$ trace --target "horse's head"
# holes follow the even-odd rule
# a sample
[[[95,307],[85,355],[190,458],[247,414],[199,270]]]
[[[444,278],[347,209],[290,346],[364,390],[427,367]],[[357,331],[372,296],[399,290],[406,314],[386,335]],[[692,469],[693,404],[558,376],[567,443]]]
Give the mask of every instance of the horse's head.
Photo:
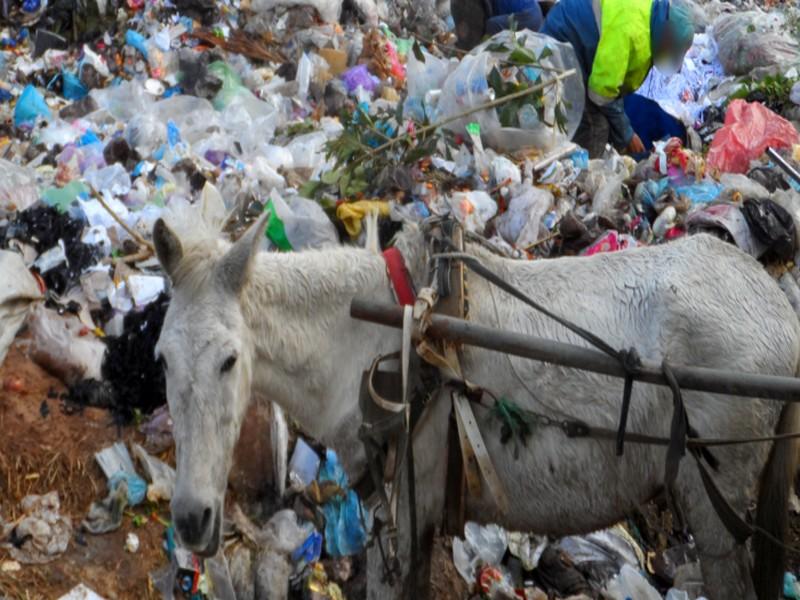
[[[168,405],[173,418],[176,449],[177,481],[171,505],[173,521],[181,544],[199,555],[214,555],[221,541],[223,503],[233,452],[250,397],[253,346],[251,333],[247,330],[240,303],[241,291],[248,278],[254,258],[258,251],[264,222],[264,217],[230,248],[223,248],[215,241],[184,248],[178,237],[161,219],[155,224],[153,237],[158,258],[175,286],[156,351],[165,368]]]

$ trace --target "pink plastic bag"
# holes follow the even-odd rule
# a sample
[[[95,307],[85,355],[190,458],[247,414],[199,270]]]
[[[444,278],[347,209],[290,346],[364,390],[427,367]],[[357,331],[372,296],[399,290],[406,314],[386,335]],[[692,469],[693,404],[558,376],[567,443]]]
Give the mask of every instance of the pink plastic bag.
[[[725,124],[716,134],[708,154],[708,166],[721,172],[746,173],[749,168],[750,161],[759,158],[769,146],[777,149],[788,148],[800,140],[800,136],[792,124],[758,102],[751,103],[738,99],[731,102],[726,113]]]
[[[637,246],[637,242],[632,236],[625,234],[621,234],[614,230],[610,230],[580,253],[584,256],[591,256],[596,254],[620,251]]]

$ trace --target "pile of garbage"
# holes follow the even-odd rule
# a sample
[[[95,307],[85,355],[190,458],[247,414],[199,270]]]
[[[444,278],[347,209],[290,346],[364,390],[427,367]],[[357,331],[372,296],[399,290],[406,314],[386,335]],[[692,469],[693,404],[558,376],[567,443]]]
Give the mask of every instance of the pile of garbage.
[[[698,232],[712,232],[765,263],[800,306],[797,224],[800,219],[800,48],[790,28],[798,20],[797,8],[742,10],[717,0],[703,5],[704,31],[697,34],[679,75],[665,76],[654,69],[636,96],[656,101],[682,125],[684,135],[655,141],[645,157],[622,156],[611,147],[597,159],[572,143],[586,100],[572,48],[531,31],[505,31],[465,54],[453,50],[452,20],[427,5],[416,13],[402,2],[390,9],[363,0],[354,14],[337,1],[167,2],[90,3],[77,20],[60,2],[26,1],[12,5],[0,35],[0,278],[13,284],[0,292],[0,361],[21,327],[28,356],[69,385],[66,407],[107,407],[121,425],[151,414],[144,429],[161,450],[171,445],[162,368],[153,351],[169,301],[169,283],[153,254],[152,225],[165,212],[195,207],[226,234],[234,237],[265,210],[271,211],[263,249],[283,252],[365,242],[364,218],[376,213],[383,247],[403,224],[449,214],[496,252],[520,260],[589,255],[666,242]],[[177,580],[187,594],[199,593],[206,579],[250,589],[310,589],[316,598],[340,598],[366,542],[369,518],[332,452],[298,439],[288,467],[293,508],[278,512],[260,529],[239,511],[233,522],[240,540],[226,568],[185,555],[167,533],[167,566],[158,579],[168,591]],[[589,536],[551,540],[470,524],[452,548],[458,573],[480,594],[531,588],[533,595],[605,592],[614,598],[682,598],[702,593],[689,540],[673,549],[671,577],[658,578],[642,557],[641,545],[624,526]],[[132,448],[148,479],[140,477],[124,445],[97,457],[109,481],[108,497],[93,504],[81,528],[97,534],[118,528],[125,506],[169,500],[174,471],[140,447]],[[31,498],[23,507],[30,519],[56,519],[58,539],[15,551],[63,553],[62,534],[73,526],[58,517],[58,497]],[[548,580],[546,566],[566,556],[574,569],[574,590],[563,590]],[[1,535],[13,537],[28,519]]]

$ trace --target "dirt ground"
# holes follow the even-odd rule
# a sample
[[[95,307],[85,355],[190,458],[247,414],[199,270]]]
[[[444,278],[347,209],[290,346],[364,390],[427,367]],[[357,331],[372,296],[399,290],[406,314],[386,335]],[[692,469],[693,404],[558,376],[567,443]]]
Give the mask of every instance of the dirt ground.
[[[59,493],[62,513],[71,517],[74,532],[67,551],[46,565],[25,565],[17,572],[0,572],[0,597],[16,600],[55,600],[81,582],[109,600],[149,600],[161,597],[150,588],[148,574],[166,564],[167,560],[162,544],[169,508],[166,502],[158,506],[146,504],[127,510],[121,529],[108,534],[95,536],[78,532],[91,502],[106,495],[105,477],[94,459],[94,453],[117,441],[144,441],[134,426],[116,427],[107,411],[89,408],[73,413],[59,395],[65,391],[63,384],[28,359],[24,352],[24,341],[18,341],[11,349],[0,371],[0,519],[10,521],[18,516],[19,502],[26,494],[42,494],[55,490]],[[444,600],[467,598],[467,587],[452,565],[450,541],[438,537],[432,558],[432,584],[434,597]],[[800,515],[791,514],[790,544],[800,548]],[[135,555],[125,551],[125,537],[133,531],[140,539],[140,549]],[[789,568],[796,573],[800,567],[799,554],[791,556]],[[6,550],[0,548],[0,564],[11,558]],[[145,522],[137,526],[133,523],[136,516]],[[243,460],[239,464],[253,464],[259,461]],[[160,456],[172,464],[171,456]]]
[[[168,505],[139,507],[127,510],[122,527],[115,532],[97,536],[77,533],[91,502],[106,495],[105,477],[94,459],[94,453],[117,441],[144,440],[134,427],[117,428],[106,410],[86,409],[76,414],[66,414],[63,401],[58,398],[65,386],[25,357],[19,344],[14,344],[0,371],[0,517],[7,521],[16,518],[20,500],[27,494],[42,494],[55,490],[59,493],[62,512],[72,519],[74,533],[67,552],[46,565],[23,565],[19,571],[0,574],[0,595],[16,600],[54,600],[82,582],[107,599],[146,599],[159,597],[148,587],[148,573],[167,563],[166,555],[162,547],[162,537],[166,527],[152,515],[168,518]],[[130,531],[140,538],[140,550],[135,554],[124,551],[125,538]],[[139,528],[133,525],[133,515],[143,515],[147,520]],[[0,549],[0,563],[11,558],[6,550]]]

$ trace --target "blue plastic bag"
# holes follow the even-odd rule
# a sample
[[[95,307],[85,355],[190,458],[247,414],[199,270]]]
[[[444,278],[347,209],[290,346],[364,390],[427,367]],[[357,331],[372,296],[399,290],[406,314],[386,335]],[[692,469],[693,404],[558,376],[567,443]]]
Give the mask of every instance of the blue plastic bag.
[[[17,102],[14,112],[14,123],[17,128],[25,124],[32,125],[38,117],[42,117],[46,119],[50,118],[51,114],[49,109],[42,95],[34,86],[29,84],[24,89]]]
[[[147,61],[148,58],[148,52],[146,44],[146,38],[134,30],[128,29],[125,35],[125,43],[131,46],[140,52]]]
[[[79,100],[85,97],[89,92],[76,74],[68,71],[62,70],[62,79],[63,83],[62,88],[63,97],[68,100]]]
[[[168,141],[170,148],[174,148],[181,140],[179,128],[175,122],[170,119],[167,123],[167,135]]]
[[[669,179],[665,177],[659,180],[649,180],[641,182],[637,187],[634,196],[635,201],[646,208],[652,208],[658,198],[662,196],[669,186]]]
[[[314,530],[299,548],[292,553],[291,558],[296,566],[296,571],[301,571],[307,565],[319,560],[321,554],[323,539],[320,533]]]
[[[348,483],[346,475],[334,451],[327,449],[325,464],[320,468],[319,482],[333,481],[346,492],[344,498],[337,497],[332,499],[321,508],[326,519],[325,530],[325,547],[328,554],[333,557],[349,556],[360,553],[366,544],[367,533],[364,527],[364,510],[356,493],[352,490],[347,490]]]
[[[135,506],[142,502],[146,497],[147,485],[146,481],[135,473],[130,473],[123,471],[119,471],[110,478],[108,484],[109,490],[113,491],[124,479],[127,483],[127,496],[129,506]]]
[[[690,200],[692,204],[705,204],[716,200],[723,191],[723,186],[713,182],[702,182],[689,185],[674,186],[675,192],[681,196],[685,196]]]

